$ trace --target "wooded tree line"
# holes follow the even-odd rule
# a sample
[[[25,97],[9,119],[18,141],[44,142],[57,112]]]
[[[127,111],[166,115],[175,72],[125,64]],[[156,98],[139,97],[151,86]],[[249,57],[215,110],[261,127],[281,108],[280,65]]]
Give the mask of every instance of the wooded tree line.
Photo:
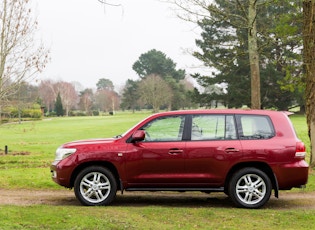
[[[44,80],[38,85],[33,85],[26,82],[22,82],[17,93],[7,98],[6,99],[6,105],[2,111],[2,117],[9,118],[16,118],[18,113],[16,111],[20,111],[19,115],[23,116],[24,110],[34,109],[38,109],[40,108],[44,109],[46,115],[61,116],[65,115],[69,115],[72,110],[81,108],[79,103],[80,101],[79,92],[75,89],[75,85],[72,83],[61,81],[56,82],[52,80]]]
[[[112,81],[106,78],[101,78],[96,84],[96,88],[87,88],[82,90],[82,86],[77,88],[78,84],[62,81],[42,80],[38,86],[32,85],[25,82],[21,85],[17,93],[7,98],[9,105],[8,109],[3,111],[10,116],[10,111],[14,111],[15,116],[17,109],[27,109],[32,108],[36,104],[44,109],[47,116],[55,116],[92,115],[96,115],[100,112],[111,112],[122,109],[129,110],[152,109],[155,113],[161,109],[173,110],[178,109],[191,108],[193,105],[190,99],[190,95],[193,88],[192,82],[187,81],[184,70],[176,70],[176,64],[162,52],[153,49],[140,56],[139,60],[134,63],[133,68],[139,75],[139,80],[127,80],[126,84],[121,92],[116,92]]]
[[[43,80],[41,82],[38,86],[30,85],[26,83],[23,84],[24,87],[19,90],[19,96],[8,98],[12,103],[16,101],[15,105],[22,104],[26,107],[32,107],[36,103],[44,109],[47,116],[63,116],[86,115],[93,115],[93,110],[95,115],[95,111],[100,112],[100,111],[105,112],[113,111],[119,109],[120,96],[114,90],[113,84],[109,79],[101,78],[96,85],[96,89],[87,88],[83,90],[76,88],[79,83],[72,83],[63,81]]]

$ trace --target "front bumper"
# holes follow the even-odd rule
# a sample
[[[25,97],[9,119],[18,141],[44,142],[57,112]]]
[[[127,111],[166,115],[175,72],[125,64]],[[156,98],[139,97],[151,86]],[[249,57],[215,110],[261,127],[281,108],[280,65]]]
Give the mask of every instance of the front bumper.
[[[54,182],[60,185],[65,187],[70,188],[72,187],[70,183],[71,174],[72,172],[72,168],[62,166],[62,161],[56,161],[51,164],[50,168],[52,179]]]

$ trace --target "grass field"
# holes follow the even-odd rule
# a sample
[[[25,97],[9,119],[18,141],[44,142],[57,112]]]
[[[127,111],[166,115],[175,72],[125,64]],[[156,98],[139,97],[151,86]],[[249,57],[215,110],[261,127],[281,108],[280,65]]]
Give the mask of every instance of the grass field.
[[[165,199],[154,201],[155,197],[153,193],[144,203],[137,200],[133,202],[123,200],[107,207],[86,207],[75,205],[30,205],[26,206],[4,205],[0,204],[0,229],[145,229],[241,229],[245,228],[252,229],[315,229],[315,209],[305,208],[300,204],[294,204],[294,200],[287,204],[280,200],[276,201],[272,200],[270,205],[260,210],[235,209],[230,202],[225,200],[212,202],[206,202],[198,195],[194,198]],[[50,177],[49,165],[53,161],[55,149],[63,143],[68,141],[89,138],[111,137],[124,132],[148,115],[150,113],[137,113],[133,114],[125,112],[114,116],[58,118],[46,119],[42,121],[27,122],[20,124],[8,124],[0,126],[0,189],[11,189],[13,194],[16,189],[39,190],[66,190],[53,183]],[[309,146],[305,116],[292,116],[292,120],[299,137]],[[315,191],[314,173],[311,173],[307,189],[302,192],[311,192]],[[8,145],[9,153],[4,155],[4,145]],[[301,192],[296,189],[292,192]]]

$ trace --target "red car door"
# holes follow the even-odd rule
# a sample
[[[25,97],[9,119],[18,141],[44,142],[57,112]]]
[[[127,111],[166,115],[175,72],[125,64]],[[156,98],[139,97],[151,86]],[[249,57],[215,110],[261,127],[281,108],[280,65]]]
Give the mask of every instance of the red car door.
[[[175,184],[181,185],[185,176],[185,152],[186,142],[182,140],[183,128],[185,121],[185,116],[167,116],[156,119],[141,127],[146,133],[146,137],[144,141],[129,144],[127,152],[124,154],[126,159],[125,171],[128,187],[145,187],[146,185],[149,187],[174,187]]]
[[[241,159],[242,153],[242,147],[240,142],[238,139],[235,126],[235,120],[233,115],[216,114],[216,115],[207,114],[203,115],[192,116],[191,135],[191,140],[186,143],[186,170],[191,179],[192,186],[199,187],[220,187],[224,185],[225,177],[231,165],[235,162]]]

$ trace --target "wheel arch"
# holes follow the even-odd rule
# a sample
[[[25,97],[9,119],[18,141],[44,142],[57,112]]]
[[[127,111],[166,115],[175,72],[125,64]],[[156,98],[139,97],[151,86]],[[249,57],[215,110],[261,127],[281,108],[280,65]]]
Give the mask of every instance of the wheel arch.
[[[121,189],[120,180],[119,174],[117,169],[114,164],[110,163],[112,162],[102,161],[89,161],[91,162],[86,162],[81,164],[75,168],[75,169],[71,175],[70,183],[70,187],[73,188],[75,180],[78,174],[84,169],[91,166],[100,166],[106,168],[112,172],[114,176],[117,183],[118,189],[119,190]]]
[[[230,169],[226,177],[224,188],[225,193],[228,194],[228,187],[233,174],[239,170],[244,168],[248,168],[250,167],[259,169],[265,173],[266,173],[270,180],[271,180],[272,188],[275,192],[275,197],[279,198],[278,197],[278,193],[279,189],[278,188],[278,184],[277,179],[272,169],[267,163],[261,162],[243,162],[235,165]]]

